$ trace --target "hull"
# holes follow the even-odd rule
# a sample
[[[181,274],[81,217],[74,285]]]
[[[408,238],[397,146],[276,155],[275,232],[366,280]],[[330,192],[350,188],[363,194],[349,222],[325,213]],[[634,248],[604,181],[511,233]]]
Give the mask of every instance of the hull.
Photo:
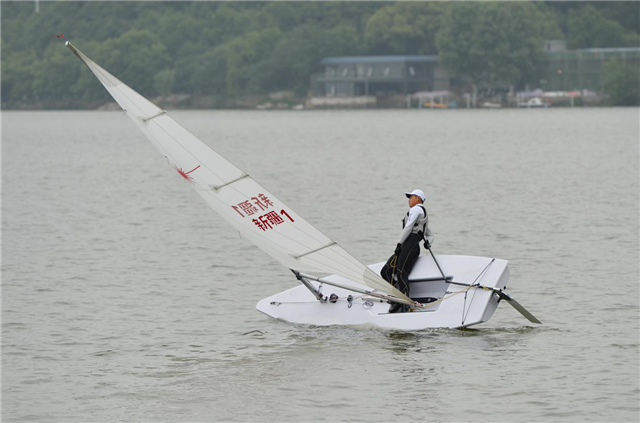
[[[336,302],[318,302],[307,288],[301,285],[264,299],[257,303],[257,309],[271,317],[292,323],[322,326],[337,325],[378,327],[378,328],[410,331],[432,328],[462,328],[485,322],[491,318],[498,305],[499,297],[494,291],[451,284],[441,280],[426,282],[411,282],[411,297],[422,302],[433,301],[429,307],[423,310],[404,313],[388,313],[390,305],[384,301],[344,289],[326,285],[321,287],[322,293],[327,297],[334,293],[339,297]],[[504,289],[509,281],[508,261],[481,257],[443,255],[436,256],[446,276],[453,276],[453,281],[463,284],[472,284],[477,283],[490,288]],[[410,275],[411,280],[438,278],[440,274],[431,256],[421,256],[416,263]],[[363,289],[368,288],[335,275],[325,278],[330,281]],[[378,274],[384,263],[384,262],[368,266]],[[317,288],[322,284],[312,281],[313,286]]]

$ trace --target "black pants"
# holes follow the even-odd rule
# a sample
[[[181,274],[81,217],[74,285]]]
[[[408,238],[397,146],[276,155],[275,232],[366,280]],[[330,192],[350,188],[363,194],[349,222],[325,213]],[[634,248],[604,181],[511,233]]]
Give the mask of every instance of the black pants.
[[[400,255],[396,258],[395,254],[391,256],[383,267],[380,273],[382,277],[406,295],[410,297],[410,289],[408,279],[411,271],[420,254],[420,246],[421,236],[417,234],[412,233],[402,244]],[[392,265],[395,257],[395,269]]]

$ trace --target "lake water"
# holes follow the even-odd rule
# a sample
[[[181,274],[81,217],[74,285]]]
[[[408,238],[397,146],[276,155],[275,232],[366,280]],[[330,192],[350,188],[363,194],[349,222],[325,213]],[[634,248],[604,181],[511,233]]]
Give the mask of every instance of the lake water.
[[[532,325],[504,302],[490,321],[468,330],[433,330],[411,333],[356,328],[296,326],[274,320],[254,310],[258,300],[297,285],[290,272],[242,238],[202,202],[121,112],[3,112],[2,119],[2,418],[4,422],[222,421],[573,421],[639,421],[639,109],[575,109],[556,110],[354,111],[255,112],[251,111],[172,111],[177,120],[365,263],[384,261],[394,249],[406,203],[403,193],[418,187],[426,192],[435,253],[496,257],[509,260],[512,274],[507,291],[545,324]]]

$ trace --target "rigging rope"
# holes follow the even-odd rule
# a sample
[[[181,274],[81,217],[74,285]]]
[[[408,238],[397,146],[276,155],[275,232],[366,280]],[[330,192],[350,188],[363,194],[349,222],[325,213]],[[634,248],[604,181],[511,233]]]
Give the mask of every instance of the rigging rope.
[[[423,308],[427,308],[440,303],[455,296],[460,294],[465,293],[469,290],[474,287],[479,288],[486,290],[492,290],[491,288],[485,287],[476,282],[479,278],[483,278],[487,270],[496,259],[492,259],[490,263],[484,268],[472,283],[466,288],[451,294],[447,297],[446,295],[442,298],[433,302],[423,305]],[[463,323],[466,318],[466,315],[463,319]],[[456,282],[455,280],[451,282]],[[474,294],[475,297],[475,291]],[[464,307],[463,310],[464,313]]]

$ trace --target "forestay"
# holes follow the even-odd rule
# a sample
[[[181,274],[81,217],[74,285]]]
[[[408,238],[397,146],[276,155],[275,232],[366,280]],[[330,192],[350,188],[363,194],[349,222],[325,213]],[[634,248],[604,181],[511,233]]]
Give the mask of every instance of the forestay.
[[[287,268],[313,273],[335,274],[350,280],[403,299],[408,298],[352,256],[334,241],[319,231],[261,186],[248,175],[211,149],[171,118],[168,114],[113,76],[82,53],[68,42],[66,44],[77,57],[87,65],[126,113],[173,167],[209,205],[244,236]]]

